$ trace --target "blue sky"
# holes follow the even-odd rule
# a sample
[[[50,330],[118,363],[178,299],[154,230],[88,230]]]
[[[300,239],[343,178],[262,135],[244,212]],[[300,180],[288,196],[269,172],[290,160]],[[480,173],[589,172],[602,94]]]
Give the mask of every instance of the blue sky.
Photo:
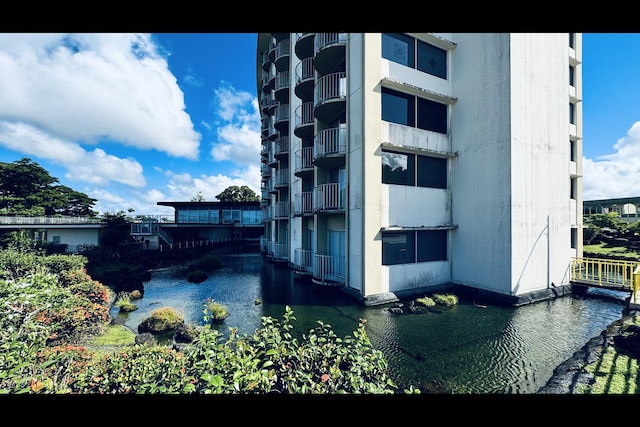
[[[173,208],[157,206],[157,201],[187,201],[201,193],[209,202],[230,185],[247,185],[260,195],[260,120],[256,90],[256,33],[105,34],[1,33],[0,41],[0,162],[13,162],[27,156],[44,168],[61,183],[98,200],[94,208],[101,213],[134,210],[134,214],[173,214]],[[604,198],[640,196],[640,109],[637,95],[640,89],[640,34],[587,34],[583,35],[583,195],[585,200]]]

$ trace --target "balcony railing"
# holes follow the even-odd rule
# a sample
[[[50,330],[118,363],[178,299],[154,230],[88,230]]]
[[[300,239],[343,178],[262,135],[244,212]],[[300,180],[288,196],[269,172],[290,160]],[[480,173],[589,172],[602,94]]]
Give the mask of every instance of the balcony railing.
[[[274,186],[277,187],[288,186],[289,184],[289,169],[280,169],[275,172]]]
[[[302,271],[312,273],[313,271],[313,262],[314,258],[313,254],[311,250],[299,249],[295,249],[294,254],[294,269],[298,271]]]
[[[314,279],[324,282],[334,282],[345,283],[345,257],[316,254],[314,256],[313,275]]]
[[[282,202],[277,202],[273,205],[274,209],[274,218],[276,219],[289,218],[290,204],[288,201],[280,201]]]
[[[66,225],[89,224],[99,224],[103,222],[100,218],[90,217],[70,217],[72,216],[64,217],[40,216],[35,217],[21,216],[0,216],[0,224],[13,225],[13,224],[20,225]]]
[[[316,134],[314,144],[314,158],[321,158],[330,155],[346,155],[346,128],[342,127],[340,128],[333,128],[322,130]]]
[[[313,166],[313,159],[314,147],[305,147],[296,151],[295,164],[295,172],[307,169],[311,169]]]
[[[309,191],[310,192],[304,192],[295,194],[294,199],[294,215],[298,215],[311,214],[313,213],[313,192]]]
[[[315,86],[315,94],[316,106],[319,104],[335,98],[346,98],[346,72],[338,72],[324,76],[318,80]]]
[[[346,188],[337,183],[329,183],[320,185],[314,188],[314,210],[318,212],[320,211],[345,210]]]

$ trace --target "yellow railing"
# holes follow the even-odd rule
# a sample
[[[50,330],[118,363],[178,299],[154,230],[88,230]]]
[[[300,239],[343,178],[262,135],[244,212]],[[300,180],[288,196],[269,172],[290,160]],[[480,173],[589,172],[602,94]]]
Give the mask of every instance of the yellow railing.
[[[587,283],[600,286],[619,288],[632,291],[635,293],[640,286],[640,262],[634,261],[613,260],[592,258],[574,258],[571,263],[571,281]]]
[[[633,288],[632,299],[634,304],[638,303],[637,302],[636,297],[637,299],[638,291],[640,288],[640,265],[638,265],[633,272]]]

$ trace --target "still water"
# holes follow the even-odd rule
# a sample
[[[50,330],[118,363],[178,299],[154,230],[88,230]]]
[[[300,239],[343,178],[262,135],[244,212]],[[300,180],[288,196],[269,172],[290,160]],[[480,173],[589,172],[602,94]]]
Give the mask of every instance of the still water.
[[[139,310],[123,314],[112,308],[112,316],[124,317],[125,325],[136,331],[139,323],[157,308],[170,306],[182,313],[187,323],[203,325],[203,302],[210,297],[228,307],[230,315],[219,328],[223,333],[233,326],[241,333],[251,334],[261,326],[261,316],[269,316],[281,321],[286,304],[291,307],[296,318],[293,324],[299,335],[317,327],[319,321],[329,324],[339,337],[350,335],[357,327],[359,319],[366,319],[366,331],[374,347],[383,352],[389,364],[389,376],[401,387],[415,386],[446,393],[471,394],[497,393],[514,394],[534,393],[550,379],[554,368],[570,357],[592,338],[598,335],[611,323],[621,318],[625,307],[624,294],[612,292],[604,298],[589,294],[585,297],[571,295],[519,307],[482,306],[460,299],[458,306],[437,310],[424,310],[416,314],[394,315],[387,310],[392,304],[373,307],[363,307],[337,289],[314,285],[286,268],[279,268],[270,263],[259,252],[249,253],[218,254],[224,266],[210,274],[207,280],[198,284],[188,283],[182,267],[171,267],[154,270],[150,281],[145,282],[144,298],[134,301]]]

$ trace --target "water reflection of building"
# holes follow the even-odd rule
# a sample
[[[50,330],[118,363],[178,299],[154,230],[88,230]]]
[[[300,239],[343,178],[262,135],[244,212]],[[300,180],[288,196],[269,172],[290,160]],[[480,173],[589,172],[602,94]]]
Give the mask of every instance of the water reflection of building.
[[[258,33],[256,73],[262,124],[261,174],[265,256],[294,269],[319,284],[341,287],[361,297],[365,304],[376,304],[395,299],[401,293],[419,293],[454,284],[494,293],[516,302],[554,295],[569,279],[568,270],[573,257],[582,256],[582,35],[575,33],[481,33]]]

